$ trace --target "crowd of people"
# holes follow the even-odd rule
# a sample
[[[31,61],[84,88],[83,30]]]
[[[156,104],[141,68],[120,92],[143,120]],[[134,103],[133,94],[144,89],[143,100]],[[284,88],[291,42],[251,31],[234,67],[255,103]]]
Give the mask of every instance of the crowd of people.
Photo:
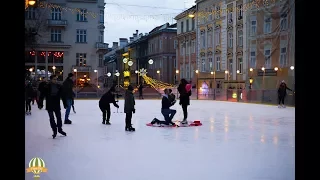
[[[63,131],[62,127],[61,104],[60,106],[61,99],[65,109],[64,124],[72,124],[72,122],[69,118],[71,107],[76,114],[74,107],[74,100],[75,94],[73,90],[74,86],[73,74],[69,72],[68,76],[62,84],[57,83],[57,75],[51,75],[48,82],[45,77],[36,87],[31,81],[26,81],[25,89],[25,93],[26,115],[31,115],[31,106],[36,100],[39,110],[44,107],[43,103],[45,98],[45,107],[48,113],[50,125],[52,129],[53,133],[52,137],[55,138],[58,132],[66,137],[67,133]],[[162,95],[161,106],[161,113],[164,117],[164,121],[154,118],[151,123],[152,124],[177,125],[172,120],[177,111],[169,107],[173,106],[176,102],[176,98],[171,89],[164,89],[164,94]],[[102,113],[102,124],[111,125],[110,120],[111,115],[110,104],[112,104],[117,108],[119,108],[118,102],[115,98],[117,95],[114,84],[105,94],[103,94],[99,101],[99,107]],[[190,104],[190,100],[192,85],[182,78],[177,89],[179,93],[179,105],[181,105],[183,113],[183,119],[181,122],[182,125],[188,125],[188,107]],[[134,88],[130,84],[125,91],[124,100],[125,126],[125,131],[136,131],[132,126],[132,117],[135,112],[135,99],[133,94]],[[293,91],[287,87],[286,83],[282,81],[278,89],[278,97],[279,107],[285,107],[284,103],[286,95],[286,90]],[[143,99],[142,92],[142,82],[139,88],[139,98]]]

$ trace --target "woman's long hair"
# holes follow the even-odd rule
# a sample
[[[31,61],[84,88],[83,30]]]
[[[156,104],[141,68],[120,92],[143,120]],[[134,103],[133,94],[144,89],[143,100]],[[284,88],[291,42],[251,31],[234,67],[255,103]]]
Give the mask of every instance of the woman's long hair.
[[[180,80],[180,84],[184,85],[188,84],[188,81],[187,83],[186,78],[185,80],[184,78]]]

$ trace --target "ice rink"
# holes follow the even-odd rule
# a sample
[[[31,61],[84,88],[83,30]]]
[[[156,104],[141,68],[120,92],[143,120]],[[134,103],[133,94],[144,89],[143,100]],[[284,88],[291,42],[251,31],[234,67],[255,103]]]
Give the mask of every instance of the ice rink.
[[[40,157],[45,161],[48,172],[40,174],[40,180],[189,180],[294,180],[295,168],[295,108],[289,107],[281,110],[275,106],[202,100],[192,100],[189,109],[189,121],[200,120],[204,126],[196,127],[162,128],[156,127],[149,127],[145,125],[155,117],[163,119],[160,113],[161,100],[136,100],[136,112],[133,116],[133,127],[137,128],[135,132],[125,132],[125,126],[124,113],[113,113],[117,109],[112,105],[111,126],[101,124],[102,118],[98,104],[98,100],[75,100],[76,115],[71,111],[70,119],[74,124],[62,126],[68,137],[58,135],[56,139],[52,139],[52,131],[49,124],[49,119],[46,110],[39,110],[34,104],[31,116],[26,116],[25,122],[26,126],[26,156],[25,163],[26,169],[31,158]],[[182,120],[183,115],[181,107],[177,104],[171,108],[178,110],[174,120]],[[26,180],[33,180],[33,173],[26,173]],[[123,112],[123,101],[119,101],[119,112]],[[62,106],[62,118],[65,111]]]

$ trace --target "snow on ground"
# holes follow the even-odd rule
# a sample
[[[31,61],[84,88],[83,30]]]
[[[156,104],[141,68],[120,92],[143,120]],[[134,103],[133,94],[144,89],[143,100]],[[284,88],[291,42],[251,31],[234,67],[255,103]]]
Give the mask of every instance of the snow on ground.
[[[75,100],[76,115],[72,111],[69,119],[73,120],[73,125],[63,125],[63,129],[67,132],[68,136],[64,137],[58,135],[56,139],[52,139],[52,133],[49,123],[47,112],[43,110],[38,110],[34,104],[31,116],[26,116],[26,157],[25,161],[27,169],[30,158],[39,157],[44,160],[48,169],[48,173],[41,173],[41,180],[122,180],[194,180],[198,179],[205,180],[294,180],[295,144],[295,108],[279,109],[275,106],[202,100],[191,100],[191,106],[189,106],[189,120],[201,120],[204,126],[196,127],[164,128],[150,127],[144,125],[156,117],[163,119],[160,113],[161,104],[160,100],[136,100],[136,112],[133,116],[133,125],[137,132],[125,132],[125,115],[121,113],[111,113],[111,126],[101,124],[102,119],[97,100]],[[171,108],[178,110],[174,120],[182,120],[182,111],[178,103]],[[26,179],[33,179],[33,173],[27,173]],[[123,112],[123,101],[119,101],[120,107],[119,112]],[[111,112],[115,112],[116,108],[112,106]],[[62,107],[62,117],[65,110]]]

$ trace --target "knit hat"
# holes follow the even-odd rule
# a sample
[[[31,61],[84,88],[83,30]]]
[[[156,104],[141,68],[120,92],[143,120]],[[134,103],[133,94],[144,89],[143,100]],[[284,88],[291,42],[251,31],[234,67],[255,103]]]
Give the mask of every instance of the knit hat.
[[[73,77],[73,73],[69,73],[68,76],[69,77]]]

